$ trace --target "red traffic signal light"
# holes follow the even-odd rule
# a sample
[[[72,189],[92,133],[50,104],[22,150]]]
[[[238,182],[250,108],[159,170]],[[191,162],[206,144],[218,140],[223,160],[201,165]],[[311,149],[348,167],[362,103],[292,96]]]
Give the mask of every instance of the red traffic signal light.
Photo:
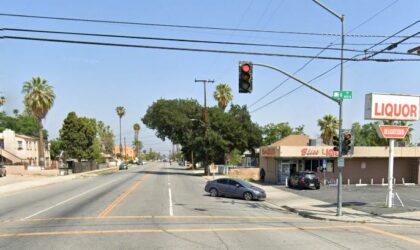
[[[251,93],[252,91],[252,67],[253,67],[251,62],[240,62],[239,67],[239,93]]]

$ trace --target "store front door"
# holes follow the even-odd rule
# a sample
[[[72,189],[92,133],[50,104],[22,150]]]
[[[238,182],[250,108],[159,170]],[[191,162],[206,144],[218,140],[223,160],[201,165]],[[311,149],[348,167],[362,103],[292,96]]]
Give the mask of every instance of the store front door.
[[[278,183],[282,185],[285,185],[286,183],[286,179],[290,178],[290,164],[287,162],[281,162],[278,167]]]

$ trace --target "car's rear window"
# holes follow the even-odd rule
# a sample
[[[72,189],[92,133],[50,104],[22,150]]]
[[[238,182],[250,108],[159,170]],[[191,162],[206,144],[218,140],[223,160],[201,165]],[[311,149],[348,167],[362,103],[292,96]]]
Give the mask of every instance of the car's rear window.
[[[305,178],[310,179],[316,179],[316,175],[314,174],[305,174]]]

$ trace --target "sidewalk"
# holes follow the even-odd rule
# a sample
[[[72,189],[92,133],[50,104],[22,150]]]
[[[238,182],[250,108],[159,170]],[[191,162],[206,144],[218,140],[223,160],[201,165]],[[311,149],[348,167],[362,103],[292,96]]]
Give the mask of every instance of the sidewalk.
[[[111,168],[106,168],[87,172],[69,175],[62,176],[46,177],[32,177],[8,176],[7,177],[15,180],[14,182],[10,181],[5,181],[6,185],[0,185],[0,197],[6,195],[18,192],[24,190],[37,187],[48,185],[79,178],[96,176],[105,173],[114,171],[118,168],[114,167],[109,167]],[[23,178],[23,180],[21,179],[18,178]]]
[[[265,190],[267,197],[266,202],[284,209],[290,212],[295,213],[301,216],[313,219],[329,221],[351,222],[356,223],[370,223],[393,224],[415,224],[420,225],[420,211],[395,214],[391,214],[378,216],[344,207],[342,209],[342,216],[336,216],[336,205],[318,200],[305,197],[279,189],[271,185],[266,184],[252,183],[252,184]],[[212,180],[213,176],[202,176],[207,180]],[[216,178],[221,178],[226,176],[217,175]]]

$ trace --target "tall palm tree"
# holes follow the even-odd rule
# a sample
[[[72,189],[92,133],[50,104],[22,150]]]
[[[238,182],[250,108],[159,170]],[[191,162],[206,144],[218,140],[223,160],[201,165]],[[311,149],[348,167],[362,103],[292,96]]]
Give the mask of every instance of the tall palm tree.
[[[39,138],[38,147],[38,152],[39,164],[42,168],[45,166],[44,157],[43,127],[42,121],[46,116],[48,112],[52,107],[54,103],[55,98],[55,94],[52,86],[50,86],[46,80],[39,77],[34,77],[29,81],[23,83],[22,93],[25,94],[24,99],[24,104],[28,112],[37,119],[38,125],[38,134]]]
[[[321,136],[324,144],[331,145],[333,136],[336,135],[336,131],[339,127],[339,123],[336,117],[335,117],[331,115],[325,115],[323,118],[318,120],[318,125],[320,128],[321,132]]]
[[[137,123],[136,122],[133,126],[135,136],[134,141],[135,139],[135,153],[138,158],[139,155],[139,143],[138,136],[139,138],[140,125]]]
[[[116,106],[116,110],[118,117],[119,115],[119,130],[120,134],[119,132],[120,142],[119,149],[119,153],[122,154],[123,150],[121,136],[121,118],[125,115],[126,111],[124,107],[122,106],[118,106],[117,108]]]
[[[213,92],[213,96],[218,103],[219,108],[225,110],[225,109],[230,101],[233,99],[232,91],[229,85],[221,83],[216,86],[216,89],[214,93]]]
[[[0,107],[2,107],[6,102],[6,98],[4,96],[0,96]]]

